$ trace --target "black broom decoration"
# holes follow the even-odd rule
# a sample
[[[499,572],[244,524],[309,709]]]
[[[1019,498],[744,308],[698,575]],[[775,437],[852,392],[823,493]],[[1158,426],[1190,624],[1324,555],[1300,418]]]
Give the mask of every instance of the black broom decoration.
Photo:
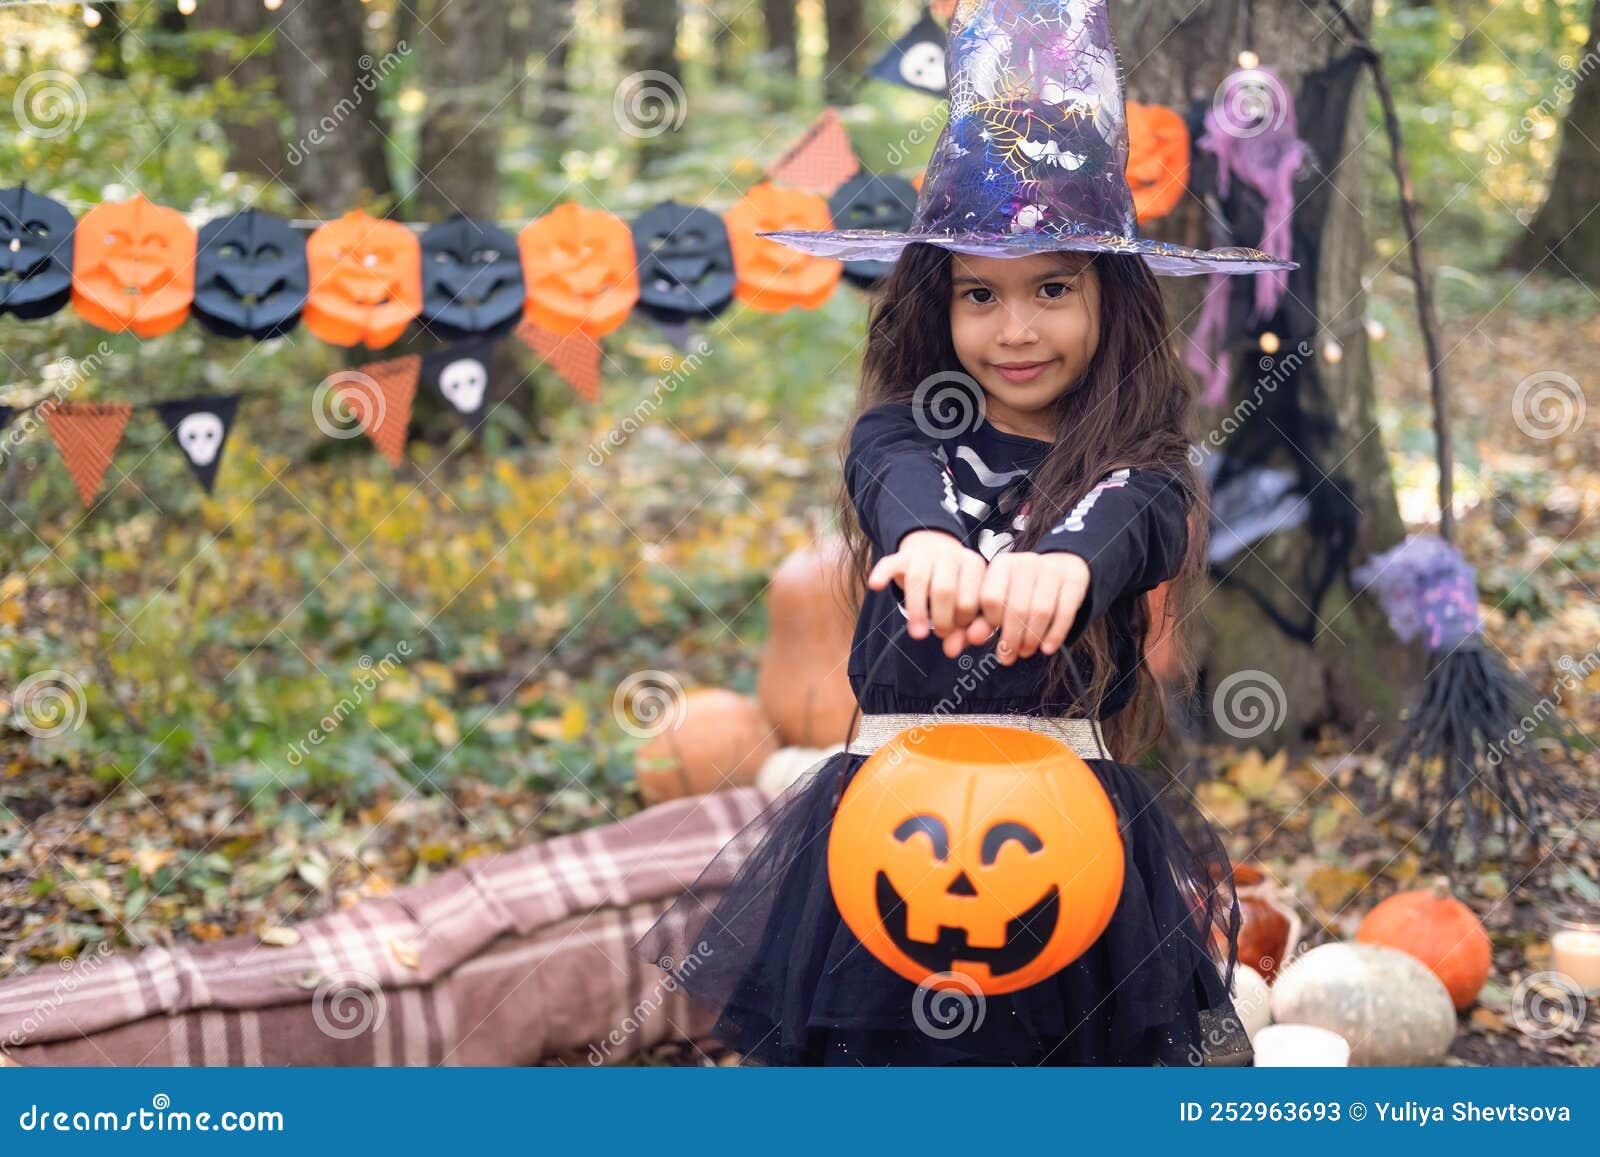
[[[1440,535],[1414,536],[1359,568],[1353,577],[1376,593],[1401,639],[1426,638],[1430,665],[1419,700],[1407,714],[1402,733],[1389,750],[1385,798],[1392,800],[1409,779],[1433,857],[1451,875],[1457,864],[1457,837],[1464,827],[1475,859],[1482,859],[1485,837],[1498,836],[1508,857],[1525,849],[1536,855],[1554,828],[1568,827],[1578,835],[1584,793],[1565,782],[1540,753],[1533,732],[1552,734],[1571,756],[1571,727],[1483,636],[1474,571],[1454,545],[1453,470],[1449,406],[1430,286],[1421,253],[1417,211],[1393,96],[1379,53],[1339,0],[1327,0],[1373,71],[1390,143],[1430,379],[1439,481]]]

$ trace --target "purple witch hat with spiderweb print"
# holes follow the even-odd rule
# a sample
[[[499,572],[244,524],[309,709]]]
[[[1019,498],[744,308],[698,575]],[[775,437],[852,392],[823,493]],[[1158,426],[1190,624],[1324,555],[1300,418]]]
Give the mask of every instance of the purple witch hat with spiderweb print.
[[[1132,192],[1127,180],[1128,131],[1118,63],[1105,0],[959,0],[949,34],[950,116],[935,146],[910,229],[903,232],[869,229],[771,231],[760,235],[813,255],[848,260],[895,260],[907,245],[920,242],[980,256],[1017,257],[1040,252],[1070,250],[1140,255],[1158,274],[1255,273],[1296,268],[1295,264],[1249,247],[1204,250],[1139,237]]]

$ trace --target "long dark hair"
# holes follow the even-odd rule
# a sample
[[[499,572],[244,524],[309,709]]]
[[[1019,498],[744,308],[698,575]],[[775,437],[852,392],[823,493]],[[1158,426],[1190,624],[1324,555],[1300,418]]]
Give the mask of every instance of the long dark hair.
[[[1108,472],[1125,467],[1160,469],[1176,479],[1190,497],[1192,511],[1204,500],[1201,482],[1191,456],[1196,426],[1194,384],[1179,363],[1160,286],[1142,257],[1097,253],[1093,261],[1100,287],[1099,345],[1080,383],[1057,400],[1058,436],[1033,474],[1029,518],[1011,549],[1027,552]],[[940,247],[918,243],[907,247],[883,286],[871,312],[856,415],[883,403],[911,401],[919,385],[935,374],[961,370],[949,325],[952,253]],[[1115,758],[1131,759],[1160,737],[1165,715],[1160,685],[1141,659],[1131,702],[1105,725]],[[1088,712],[1095,714],[1115,676],[1105,621],[1093,623],[1074,647],[1049,657],[1045,690],[1069,702],[1076,684],[1067,666],[1083,655],[1092,669],[1086,684]],[[838,514],[846,545],[852,605],[859,607],[871,565],[871,545],[861,529],[847,493],[841,487]],[[1168,590],[1167,613],[1181,627],[1205,557],[1205,518],[1192,518],[1187,560]],[[1151,629],[1149,599],[1139,599],[1133,620],[1141,655]],[[1193,675],[1176,626],[1173,642],[1186,678]],[[841,460],[848,445],[848,432],[840,446]]]

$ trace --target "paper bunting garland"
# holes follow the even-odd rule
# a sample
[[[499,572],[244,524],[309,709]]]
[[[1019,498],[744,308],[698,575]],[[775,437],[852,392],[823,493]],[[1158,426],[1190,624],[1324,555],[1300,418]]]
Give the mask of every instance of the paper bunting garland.
[[[752,188],[741,201],[729,208],[725,215],[737,273],[736,296],[748,306],[766,312],[780,313],[792,308],[816,308],[832,294],[842,277],[842,262],[808,255],[757,234],[787,229],[830,229],[831,217],[827,202],[815,193],[763,183]]]
[[[641,214],[632,227],[639,282],[638,308],[655,322],[670,324],[718,315],[732,302],[736,278],[733,255],[723,220],[707,210],[668,201],[655,206]]]
[[[52,399],[38,405],[38,409],[69,470],[84,506],[91,507],[133,410],[129,403],[94,403],[57,401]]]
[[[619,328],[627,319],[640,295],[631,229],[619,218],[603,210],[589,209],[570,202],[526,226],[518,237],[527,284],[524,317],[528,322],[558,335],[580,332],[596,339]]]
[[[309,283],[305,238],[281,218],[251,209],[208,222],[200,231],[195,267],[194,317],[206,328],[222,337],[262,340],[280,337],[297,327],[308,295]]]
[[[871,68],[868,75],[936,96],[948,97],[946,49],[948,34],[930,15],[926,14],[913,28],[897,40]]]
[[[129,201],[104,203],[93,208],[79,221],[74,236],[72,299],[77,312],[93,325],[117,333],[130,330],[146,340],[177,328],[188,316],[194,292],[197,233],[179,212],[147,201],[141,194]]]
[[[767,170],[768,177],[775,182],[830,196],[842,185],[861,172],[861,165],[848,134],[835,109],[830,107],[813,123],[800,140]]]
[[[364,342],[370,349],[384,348],[397,340],[422,309],[421,248],[417,237],[403,225],[370,217],[358,209],[313,231],[305,246],[311,284],[302,320],[314,335],[331,344],[349,347]]]
[[[409,355],[368,364],[332,375],[326,383],[336,389],[338,402],[349,412],[355,415],[361,429],[396,470],[402,465],[412,409],[422,364],[421,355]]]
[[[422,322],[429,330],[450,341],[508,333],[522,316],[525,296],[524,277],[517,240],[509,233],[492,224],[458,214],[445,222],[431,227],[421,236],[423,291]]]
[[[597,342],[582,333],[558,335],[542,329],[530,322],[524,321],[514,331],[516,337],[526,346],[544,360],[585,400],[595,403],[599,399],[601,348]]]
[[[478,434],[488,411],[487,402],[496,345],[490,339],[456,345],[448,349],[424,355],[420,371],[421,380],[431,386],[463,420],[473,433]]]
[[[178,444],[199,483],[208,494],[213,492],[215,480],[228,435],[235,419],[239,402],[239,395],[200,396],[155,404],[155,408]]]

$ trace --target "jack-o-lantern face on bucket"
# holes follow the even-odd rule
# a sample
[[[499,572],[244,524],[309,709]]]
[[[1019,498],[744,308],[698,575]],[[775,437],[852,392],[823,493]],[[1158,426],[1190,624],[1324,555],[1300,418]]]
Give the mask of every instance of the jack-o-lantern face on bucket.
[[[971,984],[990,996],[1012,992],[1042,981],[1079,957],[1104,931],[1121,896],[1125,858],[1116,811],[1094,772],[1070,749],[1053,738],[1016,728],[954,723],[909,729],[894,737],[865,762],[845,791],[833,821],[828,852],[830,882],[841,917],[872,954],[900,975],[931,987]]]

